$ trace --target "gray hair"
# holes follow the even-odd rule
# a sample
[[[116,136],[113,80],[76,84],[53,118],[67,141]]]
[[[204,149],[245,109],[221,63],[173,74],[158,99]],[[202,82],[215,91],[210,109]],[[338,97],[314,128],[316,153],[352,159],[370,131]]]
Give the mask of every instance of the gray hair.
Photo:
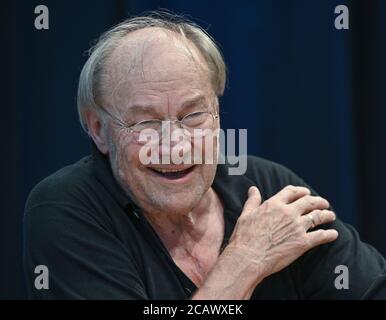
[[[151,27],[157,27],[172,31],[180,35],[186,40],[190,40],[197,48],[204,58],[209,69],[213,90],[217,96],[221,96],[224,91],[226,80],[226,68],[223,57],[218,47],[213,39],[203,28],[183,17],[166,12],[162,12],[158,11],[128,19],[117,25],[100,36],[96,44],[89,51],[89,57],[84,66],[80,74],[78,90],[77,103],[78,113],[82,127],[87,132],[87,128],[85,116],[86,112],[90,110],[98,110],[98,105],[97,101],[101,86],[101,72],[104,64],[109,56],[119,43],[122,38],[134,31]]]

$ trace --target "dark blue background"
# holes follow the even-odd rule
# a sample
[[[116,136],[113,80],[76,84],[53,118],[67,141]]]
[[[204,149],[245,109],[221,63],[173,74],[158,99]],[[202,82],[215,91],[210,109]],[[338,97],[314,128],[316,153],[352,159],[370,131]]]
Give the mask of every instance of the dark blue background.
[[[56,170],[75,161],[90,151],[89,141],[78,123],[76,108],[76,93],[78,76],[86,58],[85,52],[100,34],[131,14],[162,8],[189,15],[219,42],[229,69],[229,84],[221,102],[223,128],[248,128],[248,152],[281,163],[292,169],[332,203],[341,219],[356,226],[364,239],[386,254],[386,212],[383,201],[385,197],[386,159],[386,1],[379,0],[365,1],[293,1],[285,0],[243,1],[123,1],[18,1],[2,1],[1,17],[2,107],[2,205],[0,229],[0,298],[25,298],[21,261],[21,222],[25,200],[32,187],[39,181]],[[40,4],[48,5],[50,15],[50,29],[42,31],[34,29],[34,7]],[[350,11],[350,30],[336,30],[334,26],[334,8],[341,3],[347,5]]]

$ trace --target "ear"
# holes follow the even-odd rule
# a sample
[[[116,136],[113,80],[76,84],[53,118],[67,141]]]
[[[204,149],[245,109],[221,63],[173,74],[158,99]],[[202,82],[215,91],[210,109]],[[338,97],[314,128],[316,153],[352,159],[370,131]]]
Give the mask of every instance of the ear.
[[[93,140],[100,152],[104,154],[108,154],[109,149],[108,148],[107,137],[105,128],[103,128],[103,124],[100,118],[95,112],[91,111],[87,111],[85,114],[85,119],[87,124],[88,132],[90,136]]]

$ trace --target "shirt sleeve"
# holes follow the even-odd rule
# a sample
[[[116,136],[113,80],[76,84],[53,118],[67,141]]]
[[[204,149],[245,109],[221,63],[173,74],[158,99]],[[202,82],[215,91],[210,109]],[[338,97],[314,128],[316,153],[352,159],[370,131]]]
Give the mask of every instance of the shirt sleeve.
[[[59,203],[45,203],[36,206],[26,212],[24,218],[24,266],[29,297],[33,299],[148,299],[135,262],[126,248],[102,225],[93,219],[92,215],[83,208]],[[42,265],[48,269],[48,288],[35,287],[35,281],[39,274],[35,274],[35,268]]]
[[[338,239],[331,243],[319,246],[309,251],[295,262],[291,267],[295,283],[298,288],[298,292],[306,299],[386,299],[386,263],[384,258],[375,248],[368,244],[361,241],[357,231],[351,226],[342,222],[339,218],[339,213],[337,213],[337,219],[332,223],[320,226],[320,228],[327,229],[333,228],[337,230],[339,234]],[[313,195],[318,195],[315,191],[307,185],[304,181],[291,171],[280,165],[280,174],[285,185],[290,184],[298,186],[305,186],[311,189]]]

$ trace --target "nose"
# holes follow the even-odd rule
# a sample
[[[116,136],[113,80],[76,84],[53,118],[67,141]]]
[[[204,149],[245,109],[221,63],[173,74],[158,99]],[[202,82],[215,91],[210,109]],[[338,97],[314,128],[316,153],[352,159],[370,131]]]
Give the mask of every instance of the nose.
[[[178,145],[178,149],[191,150],[191,141],[188,134],[181,124],[180,120],[169,120],[162,124],[162,129],[161,138],[159,148],[159,152],[162,159],[169,158],[170,160],[174,148]]]
[[[181,120],[176,119],[175,120],[171,120],[163,121],[162,124],[161,132],[160,133],[161,143],[164,144],[164,143],[169,144],[172,146],[179,142],[182,139],[176,139],[179,137],[185,137],[189,135],[189,134],[186,129],[184,129],[180,121]]]

